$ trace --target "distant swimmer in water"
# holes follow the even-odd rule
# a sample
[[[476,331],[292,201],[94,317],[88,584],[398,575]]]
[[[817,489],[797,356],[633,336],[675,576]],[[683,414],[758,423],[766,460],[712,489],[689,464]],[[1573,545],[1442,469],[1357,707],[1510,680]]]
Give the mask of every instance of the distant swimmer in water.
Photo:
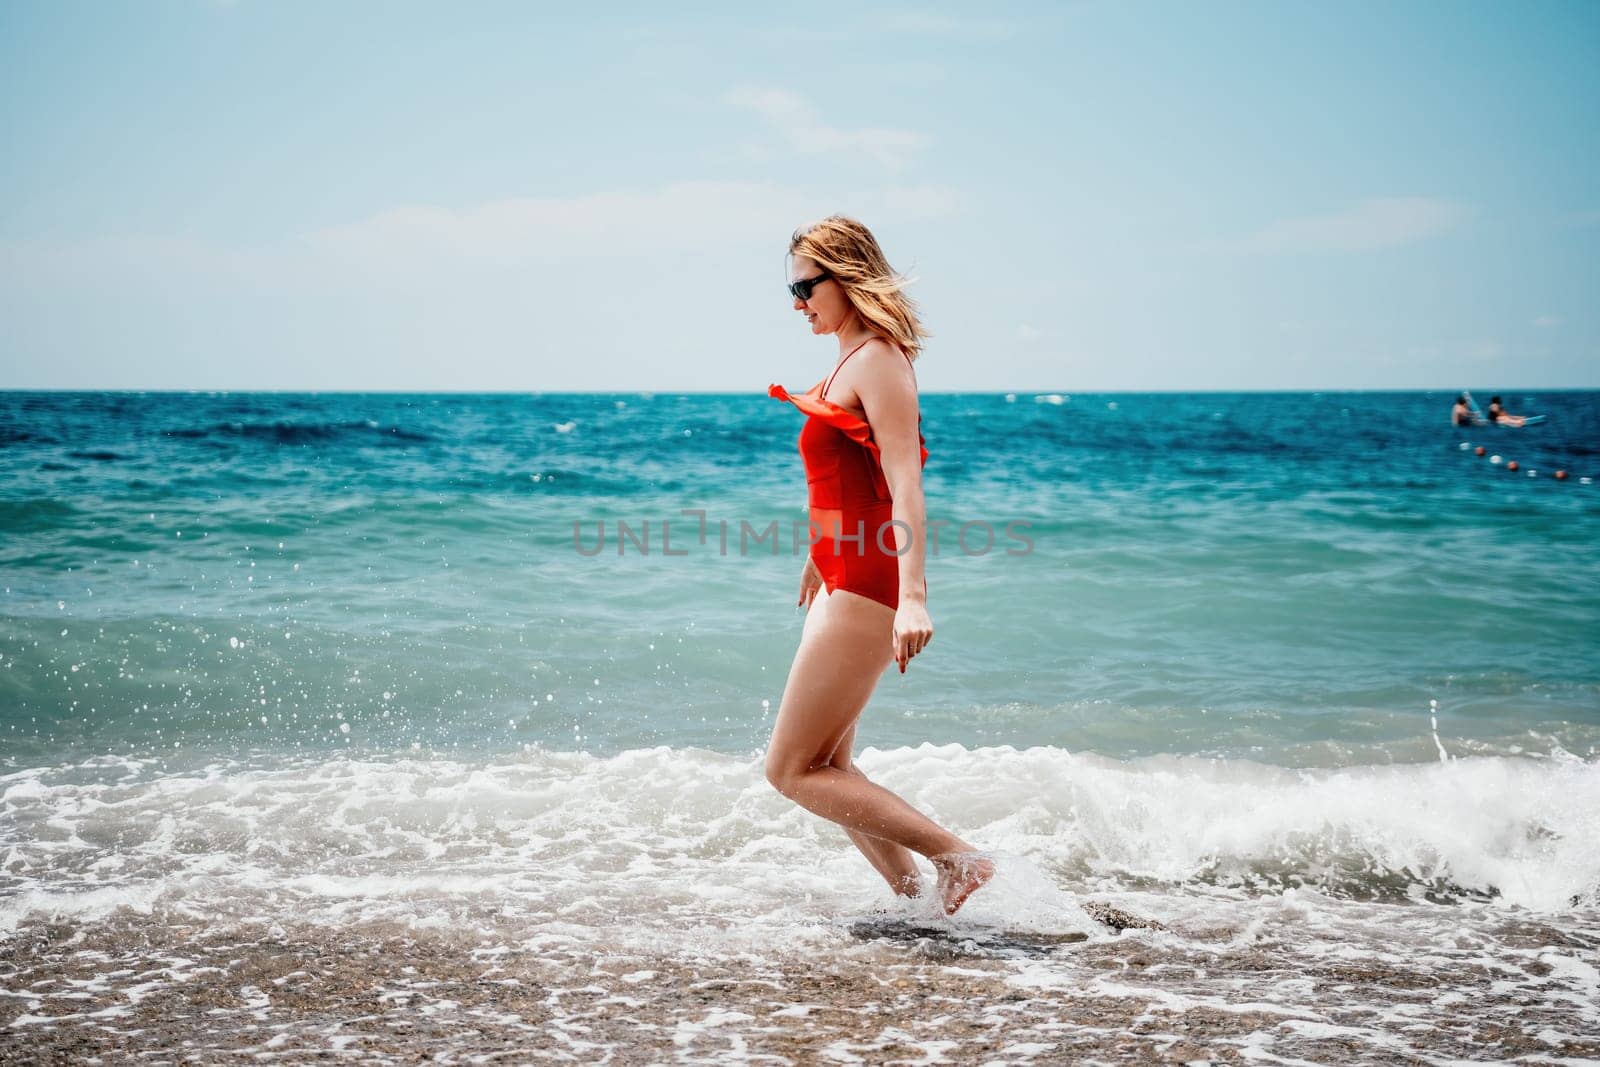
[[[1459,395],[1452,408],[1451,415],[1452,425],[1456,427],[1467,427],[1485,424],[1478,413],[1473,407],[1467,394],[1463,393]]]
[[[1488,413],[1488,418],[1491,423],[1498,425],[1512,427],[1521,427],[1527,424],[1529,417],[1510,414],[1505,411],[1500,396],[1491,397]]]
[[[808,417],[797,439],[807,478],[814,541],[800,579],[799,602],[808,605],[803,630],[781,699],[765,761],[766,776],[779,793],[838,826],[899,896],[921,896],[925,893],[915,856],[925,857],[937,871],[933,894],[945,913],[953,913],[996,872],[994,861],[862,772],[852,755],[858,721],[880,677],[892,662],[904,673],[908,663],[925,652],[935,632],[928,613],[924,542],[926,523],[921,469],[929,453],[922,440],[914,363],[926,335],[910,299],[872,234],[856,220],[835,215],[797,230],[789,240],[789,294],[812,335],[835,335],[839,354],[831,374],[798,396],[773,383],[768,395],[791,403]]]

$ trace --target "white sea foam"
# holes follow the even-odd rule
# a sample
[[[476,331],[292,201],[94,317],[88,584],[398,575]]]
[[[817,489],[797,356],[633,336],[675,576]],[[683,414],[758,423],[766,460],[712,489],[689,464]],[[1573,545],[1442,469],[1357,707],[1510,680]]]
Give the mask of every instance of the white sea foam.
[[[859,909],[883,890],[839,832],[774,794],[753,759],[661,747],[604,758],[544,751],[487,766],[445,760],[333,761],[272,766],[214,766],[164,775],[153,762],[23,771],[0,779],[0,852],[7,882],[0,929],[38,912],[95,915],[120,904],[142,910],[170,901],[202,908],[273,896],[299,915],[427,912],[425,901],[474,902],[577,923],[609,923],[625,913],[725,925]],[[1589,761],[1468,758],[1447,763],[1313,771],[1195,758],[1150,758],[1129,763],[1047,749],[922,748],[862,752],[866,772],[983,847],[1026,858],[974,899],[970,914],[990,922],[1071,912],[1058,887],[1112,889],[1152,885],[1325,886],[1335,893],[1470,893],[1545,911],[1592,899],[1600,879],[1600,767]]]
[[[731,943],[807,937],[811,923],[888,900],[882,884],[837,830],[773,793],[755,759],[661,747],[609,757],[538,751],[491,765],[416,758],[209,766],[174,774],[149,761],[28,770],[0,778],[0,854],[7,886],[0,908],[0,929],[12,929],[32,915],[98,917],[118,907],[257,917],[262,910],[297,919],[487,922],[485,914],[511,918],[531,932],[581,938],[625,928],[652,943],[684,933]],[[923,747],[861,753],[865,771],[980,846],[1017,859],[962,912],[963,921],[1016,928],[1076,929],[1076,894],[1178,888],[1197,894],[1316,887],[1340,897],[1468,895],[1552,913],[1593,900],[1600,877],[1600,764],[1574,759],[1467,758],[1443,764],[1290,771],[1246,762],[1164,757],[1122,762],[1055,749]]]

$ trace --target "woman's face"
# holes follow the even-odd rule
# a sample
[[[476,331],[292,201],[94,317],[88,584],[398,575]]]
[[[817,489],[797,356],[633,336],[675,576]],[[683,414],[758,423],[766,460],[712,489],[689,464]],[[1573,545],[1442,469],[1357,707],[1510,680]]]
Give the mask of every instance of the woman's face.
[[[815,286],[808,301],[794,299],[793,307],[804,315],[811,327],[813,333],[819,335],[836,333],[855,312],[838,280],[830,278]],[[790,282],[814,278],[824,272],[812,258],[797,255],[790,258]]]

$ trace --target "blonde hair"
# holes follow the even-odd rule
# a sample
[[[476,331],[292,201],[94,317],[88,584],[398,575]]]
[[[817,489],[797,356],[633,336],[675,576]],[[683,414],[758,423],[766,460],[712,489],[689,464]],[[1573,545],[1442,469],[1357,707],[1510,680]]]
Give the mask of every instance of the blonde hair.
[[[924,340],[931,336],[921,323],[915,302],[903,290],[912,280],[893,271],[876,240],[864,224],[846,216],[834,215],[798,228],[791,238],[788,254],[812,259],[841,285],[849,302],[865,321],[899,345],[913,361],[918,357]]]

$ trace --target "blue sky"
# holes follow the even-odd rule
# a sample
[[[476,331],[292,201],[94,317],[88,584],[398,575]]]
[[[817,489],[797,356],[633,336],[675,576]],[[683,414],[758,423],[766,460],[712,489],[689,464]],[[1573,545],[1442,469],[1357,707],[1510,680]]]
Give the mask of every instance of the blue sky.
[[[1052,390],[1600,387],[1600,3],[1120,4],[702,7],[683,15],[660,3],[587,12],[529,3],[8,2],[0,15],[0,387],[763,391],[770,380],[809,386],[836,358],[832,340],[812,338],[782,292],[786,238],[798,222],[838,210],[864,219],[914,285],[934,337],[918,367],[924,390]]]

